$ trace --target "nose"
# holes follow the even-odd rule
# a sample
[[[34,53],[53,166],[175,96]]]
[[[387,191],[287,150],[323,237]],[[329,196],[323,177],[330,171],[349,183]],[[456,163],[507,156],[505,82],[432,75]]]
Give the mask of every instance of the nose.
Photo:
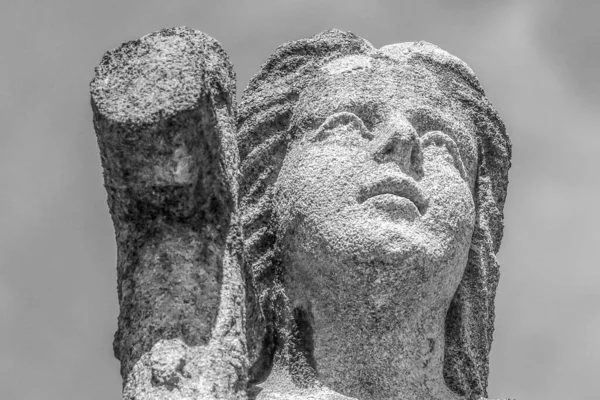
[[[381,163],[390,162],[397,163],[406,174],[420,176],[422,173],[422,155],[420,143],[418,135],[415,129],[409,121],[402,114],[394,117],[392,121],[384,126],[378,134],[372,139],[371,144],[370,152],[374,160]]]

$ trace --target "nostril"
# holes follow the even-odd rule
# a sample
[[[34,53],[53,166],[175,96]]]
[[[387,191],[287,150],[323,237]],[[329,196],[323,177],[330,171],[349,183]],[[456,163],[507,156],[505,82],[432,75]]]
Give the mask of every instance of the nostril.
[[[412,140],[410,141],[400,137],[390,137],[382,143],[377,144],[374,153],[375,158],[379,161],[382,162],[394,161],[406,165],[412,162],[413,154],[415,145]]]
[[[384,155],[388,156],[394,153],[395,151],[395,147],[396,147],[394,143],[388,143],[384,148],[381,154]]]
[[[402,148],[393,141],[387,143],[380,147],[378,151],[376,151],[375,155],[375,159],[380,162],[390,162],[394,161],[398,162],[401,161],[402,156],[397,152]]]

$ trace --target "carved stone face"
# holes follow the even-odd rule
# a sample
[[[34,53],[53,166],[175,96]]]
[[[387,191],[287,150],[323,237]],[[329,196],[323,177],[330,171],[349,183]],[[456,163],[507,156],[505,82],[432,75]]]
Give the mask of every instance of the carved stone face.
[[[291,121],[292,133],[296,138],[288,150],[275,186],[275,209],[279,240],[284,258],[283,285],[292,310],[301,353],[307,355],[307,362],[317,368],[320,381],[340,393],[361,398],[391,398],[399,388],[410,384],[397,381],[420,382],[439,398],[451,398],[442,377],[445,316],[450,302],[461,280],[467,261],[475,220],[473,193],[477,156],[475,129],[462,105],[442,90],[444,84],[438,76],[384,59],[352,55],[330,63],[322,67],[322,72],[300,96]]]
[[[318,78],[301,94],[292,122],[298,138],[287,154],[276,184],[276,209],[280,233],[286,256],[286,290],[294,305],[319,302],[344,304],[359,302],[361,307],[381,311],[414,313],[424,304],[429,308],[449,302],[459,283],[466,263],[475,217],[473,190],[477,158],[474,126],[468,120],[462,105],[440,90],[442,83],[435,74],[427,75],[384,59],[361,56],[349,56],[327,64]]]

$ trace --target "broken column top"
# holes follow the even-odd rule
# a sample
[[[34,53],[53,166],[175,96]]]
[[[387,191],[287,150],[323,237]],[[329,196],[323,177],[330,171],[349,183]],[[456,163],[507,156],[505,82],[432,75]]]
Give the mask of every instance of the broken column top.
[[[235,79],[226,54],[216,40],[199,31],[184,26],[160,30],[144,36],[137,40],[128,42],[106,53],[95,71],[95,76],[90,85],[92,100],[102,115],[115,122],[154,123],[161,118],[167,118],[178,113],[195,107],[206,89],[200,83],[206,81],[206,70],[218,69]],[[235,93],[235,88],[222,88],[229,93]],[[212,57],[216,52],[220,58]],[[221,60],[226,59],[228,66]]]

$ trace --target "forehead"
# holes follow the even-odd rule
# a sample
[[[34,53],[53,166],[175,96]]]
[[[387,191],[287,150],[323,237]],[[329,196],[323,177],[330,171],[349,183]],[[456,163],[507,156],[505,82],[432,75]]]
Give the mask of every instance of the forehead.
[[[446,124],[456,124],[467,125],[471,122],[469,112],[453,94],[454,82],[449,82],[447,74],[438,74],[419,65],[399,62],[385,57],[375,57],[363,55],[353,55],[334,60],[324,65],[312,83],[301,96],[304,101],[315,110],[332,111],[339,105],[346,106],[356,106],[380,115],[402,111],[409,118],[429,120],[432,124],[435,120],[444,119]],[[420,121],[414,121],[417,125]]]

